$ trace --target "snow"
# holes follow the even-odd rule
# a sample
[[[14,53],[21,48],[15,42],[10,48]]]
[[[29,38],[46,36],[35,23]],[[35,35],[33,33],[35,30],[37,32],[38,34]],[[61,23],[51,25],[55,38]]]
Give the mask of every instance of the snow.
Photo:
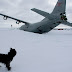
[[[11,71],[7,71],[7,68],[6,70],[5,65],[1,64],[0,63],[1,68],[0,66],[0,72],[72,72],[72,43],[71,45],[72,41],[72,30],[64,30],[60,31],[56,30],[53,30],[48,33],[44,34],[37,34],[23,31],[15,29],[0,29],[0,53],[4,53],[4,54],[8,53],[8,52],[10,49],[10,47],[15,48],[17,52],[17,55],[16,55],[11,63],[11,67],[12,67]]]

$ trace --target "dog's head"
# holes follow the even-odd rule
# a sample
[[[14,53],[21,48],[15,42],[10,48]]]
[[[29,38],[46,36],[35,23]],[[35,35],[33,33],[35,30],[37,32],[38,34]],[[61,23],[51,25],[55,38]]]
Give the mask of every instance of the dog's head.
[[[10,57],[14,57],[16,54],[17,53],[15,49],[11,48],[10,47],[10,52],[8,52],[8,54]]]

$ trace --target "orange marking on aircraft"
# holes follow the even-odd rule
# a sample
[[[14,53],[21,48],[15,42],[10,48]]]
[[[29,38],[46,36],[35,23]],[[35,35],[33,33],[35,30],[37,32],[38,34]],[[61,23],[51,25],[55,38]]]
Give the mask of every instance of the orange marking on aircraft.
[[[57,5],[58,6],[59,6],[63,3],[58,2]]]

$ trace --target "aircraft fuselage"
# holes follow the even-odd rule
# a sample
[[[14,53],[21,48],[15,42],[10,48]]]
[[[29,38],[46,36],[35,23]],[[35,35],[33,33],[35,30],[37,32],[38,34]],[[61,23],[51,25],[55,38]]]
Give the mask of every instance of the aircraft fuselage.
[[[45,33],[51,30],[55,27],[59,25],[59,24],[63,21],[58,19],[56,20],[52,19],[54,20],[50,20],[46,18],[40,22],[32,24],[28,25],[30,26],[24,25],[23,25],[18,29],[31,32],[37,33],[41,33],[39,34]]]

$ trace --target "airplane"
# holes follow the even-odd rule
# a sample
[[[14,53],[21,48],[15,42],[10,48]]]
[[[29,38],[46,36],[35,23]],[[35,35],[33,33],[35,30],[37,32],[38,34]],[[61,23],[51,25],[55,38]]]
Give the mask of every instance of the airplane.
[[[67,21],[66,12],[66,0],[58,0],[55,7],[52,12],[53,13],[48,13],[44,11],[34,8],[30,9],[33,11],[45,17],[44,19],[39,22],[32,24],[28,22],[20,20],[21,19],[17,19],[4,14],[0,13],[0,15],[4,17],[4,20],[8,20],[6,19],[9,18],[15,20],[16,20],[16,24],[23,23],[25,24],[23,25],[18,29],[25,31],[36,33],[37,33],[41,34],[46,33],[50,31],[60,24],[62,23],[63,24],[68,26],[72,26],[72,23],[71,23]]]

